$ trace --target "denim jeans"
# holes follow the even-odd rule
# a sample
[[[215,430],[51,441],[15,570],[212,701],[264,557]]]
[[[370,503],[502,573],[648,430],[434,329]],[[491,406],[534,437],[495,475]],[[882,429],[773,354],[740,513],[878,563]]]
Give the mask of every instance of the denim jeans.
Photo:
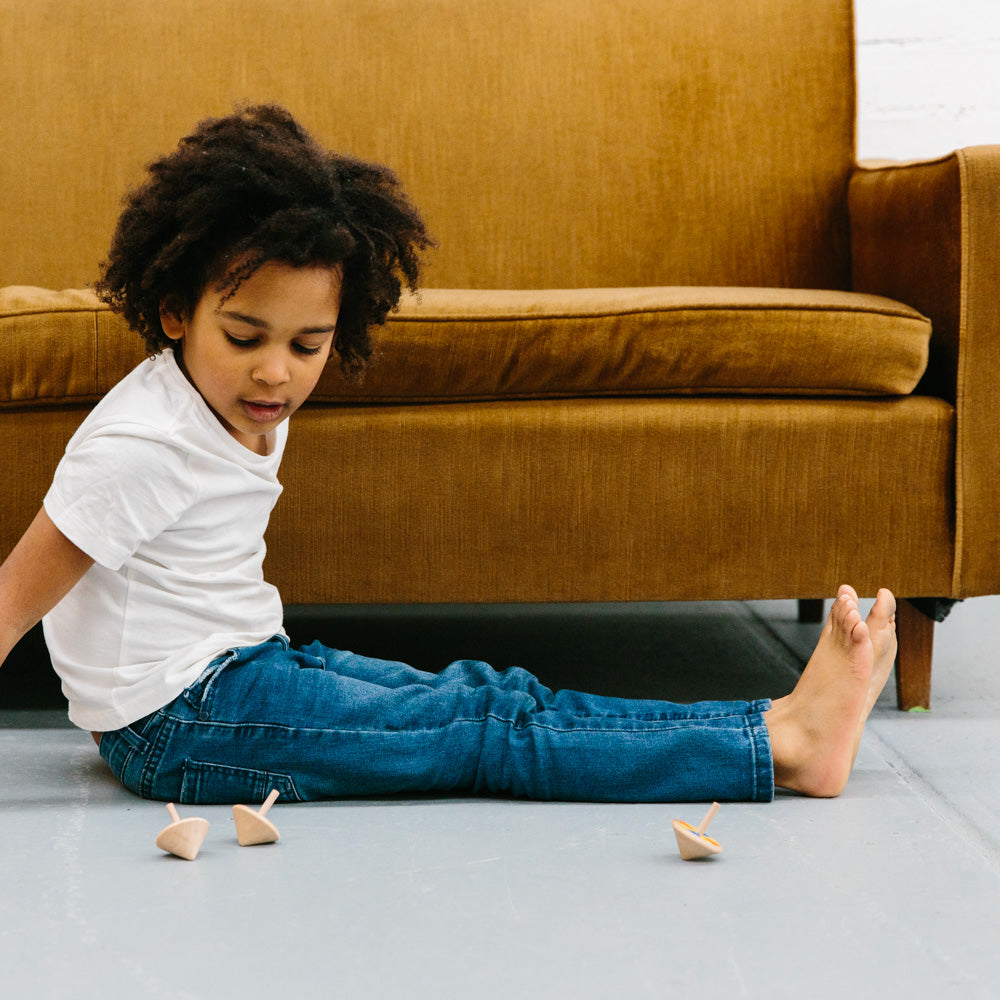
[[[568,690],[553,693],[517,666],[500,672],[478,661],[457,661],[435,675],[400,663],[362,657],[314,643],[297,651],[281,636],[261,645],[233,650],[211,664],[198,680],[168,705],[125,729],[103,734],[100,754],[127,787],[142,797],[191,803],[258,802],[275,787],[284,802],[401,793],[467,790],[541,799],[632,802],[772,799],[773,769],[768,733],[762,717],[770,702],[703,702],[691,705],[597,696]]]

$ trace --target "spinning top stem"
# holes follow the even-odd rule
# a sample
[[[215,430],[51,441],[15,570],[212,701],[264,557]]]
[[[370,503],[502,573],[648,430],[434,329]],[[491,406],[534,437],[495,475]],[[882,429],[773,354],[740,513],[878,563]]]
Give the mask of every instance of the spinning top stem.
[[[713,802],[710,808],[697,828],[695,832],[700,835],[703,835],[716,815],[720,807],[718,802]]]

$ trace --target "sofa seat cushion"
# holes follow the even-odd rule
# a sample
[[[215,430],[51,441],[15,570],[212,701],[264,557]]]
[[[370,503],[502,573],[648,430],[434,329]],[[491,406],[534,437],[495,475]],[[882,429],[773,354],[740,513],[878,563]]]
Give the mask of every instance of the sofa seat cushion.
[[[311,400],[330,403],[423,402],[584,397],[726,394],[843,396],[900,395],[912,392],[926,368],[931,322],[907,305],[876,296],[832,291],[707,287],[517,291],[428,289],[404,299],[388,324],[374,333],[375,356],[362,382],[346,382],[335,363],[328,366]],[[143,358],[143,342],[89,292],[13,287],[0,290],[0,363],[5,374],[0,401],[6,405],[95,399]]]
[[[663,287],[657,288],[519,291],[428,289],[404,301],[390,323],[375,334],[377,361],[360,384],[346,384],[331,370],[317,388],[315,399],[373,402],[382,400],[417,401],[678,394],[878,395],[911,393],[926,368],[931,321],[906,305],[876,296],[827,291],[709,287]]]

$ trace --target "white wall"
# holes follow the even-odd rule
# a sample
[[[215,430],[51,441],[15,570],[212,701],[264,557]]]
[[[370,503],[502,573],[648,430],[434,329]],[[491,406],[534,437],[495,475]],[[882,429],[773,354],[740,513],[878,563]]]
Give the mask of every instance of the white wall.
[[[855,0],[858,46],[859,121],[858,130],[858,157],[918,158],[936,156],[966,145],[1000,143],[1000,0]]]

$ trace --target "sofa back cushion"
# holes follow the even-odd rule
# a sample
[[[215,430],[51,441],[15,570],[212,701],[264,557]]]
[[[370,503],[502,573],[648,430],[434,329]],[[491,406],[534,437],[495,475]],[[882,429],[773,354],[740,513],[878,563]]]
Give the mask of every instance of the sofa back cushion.
[[[93,281],[111,235],[123,190],[140,178],[143,164],[168,151],[200,118],[229,112],[237,102],[277,101],[286,105],[327,145],[394,166],[440,242],[426,282],[436,287],[507,288],[739,285],[848,288],[845,190],[854,154],[854,56],[851,0],[299,0],[291,5],[273,0],[65,0],[49,3],[0,0],[6,43],[0,73],[0,213],[4,236],[0,283],[75,288]]]

